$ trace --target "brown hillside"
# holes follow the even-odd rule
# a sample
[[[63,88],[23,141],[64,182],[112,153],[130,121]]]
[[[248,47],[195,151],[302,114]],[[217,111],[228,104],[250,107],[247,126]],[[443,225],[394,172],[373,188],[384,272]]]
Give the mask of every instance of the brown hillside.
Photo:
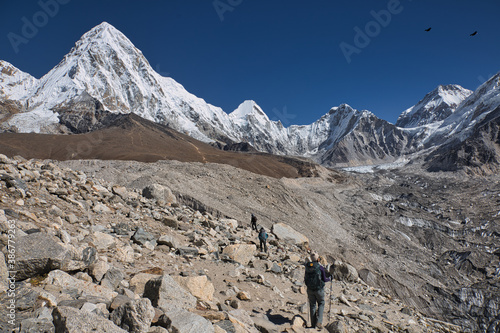
[[[285,177],[292,178],[312,175],[310,162],[264,154],[223,151],[166,127],[146,120],[134,114],[121,116],[107,128],[84,134],[66,135],[60,135],[25,133],[0,133],[0,153],[10,156],[20,155],[26,158],[65,160],[92,159],[109,160],[133,160],[143,162],[154,162],[160,160],[177,160],[183,162],[217,163],[226,164],[260,174],[277,178]]]

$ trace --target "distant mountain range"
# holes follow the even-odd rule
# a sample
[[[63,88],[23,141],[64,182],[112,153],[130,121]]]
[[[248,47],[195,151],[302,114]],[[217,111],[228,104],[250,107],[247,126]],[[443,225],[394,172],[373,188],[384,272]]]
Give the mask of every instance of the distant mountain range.
[[[359,111],[346,104],[335,107],[311,125],[284,127],[280,121],[272,121],[254,101],[245,101],[235,110],[229,114],[186,91],[183,86],[171,78],[163,77],[154,71],[142,53],[132,44],[128,38],[108,23],[104,22],[83,35],[61,62],[41,79],[37,79],[4,61],[0,61],[0,129],[5,132],[66,134],[90,132],[107,126],[112,115],[133,113],[143,118],[169,127],[201,141],[219,146],[244,142],[263,152],[275,154],[307,157],[326,166],[340,167],[387,163],[402,159],[423,159],[428,170],[453,170],[485,163],[498,163],[498,137],[497,128],[500,104],[500,72],[473,92],[457,85],[440,85],[415,105],[402,113],[394,125],[365,110]],[[474,145],[474,149],[465,148]]]

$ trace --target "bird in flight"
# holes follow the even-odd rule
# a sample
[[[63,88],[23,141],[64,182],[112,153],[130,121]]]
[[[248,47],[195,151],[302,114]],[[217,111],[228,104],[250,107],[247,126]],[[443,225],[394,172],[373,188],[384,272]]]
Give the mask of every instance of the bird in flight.
[[[470,36],[474,36],[479,32],[476,31],[471,34],[470,35]]]
[[[427,29],[424,30],[427,31],[427,32],[431,30],[433,28],[431,27],[430,27]]]

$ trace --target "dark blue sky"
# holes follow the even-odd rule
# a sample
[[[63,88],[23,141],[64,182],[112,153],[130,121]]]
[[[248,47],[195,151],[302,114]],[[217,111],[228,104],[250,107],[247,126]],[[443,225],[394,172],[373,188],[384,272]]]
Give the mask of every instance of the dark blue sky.
[[[394,122],[402,111],[416,103],[439,84],[459,84],[473,91],[486,79],[500,71],[500,0],[467,1],[463,0],[366,0],[362,1],[292,0],[281,1],[247,0],[148,0],[144,1],[108,0],[70,0],[12,1],[0,0],[0,58],[39,78],[56,65],[84,33],[103,21],[107,21],[125,34],[144,54],[154,69],[184,85],[187,90],[230,113],[245,99],[254,99],[272,119],[280,119],[286,125],[311,123],[334,107],[345,102],[358,109],[368,109],[383,119]],[[25,30],[26,22],[38,24],[36,32]],[[469,35],[478,30],[477,36]],[[22,39],[13,39],[14,34]]]

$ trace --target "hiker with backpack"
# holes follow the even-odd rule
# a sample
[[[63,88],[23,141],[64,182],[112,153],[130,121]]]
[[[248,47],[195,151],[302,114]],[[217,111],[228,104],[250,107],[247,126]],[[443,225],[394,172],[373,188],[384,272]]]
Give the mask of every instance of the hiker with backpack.
[[[267,241],[268,235],[265,230],[264,227],[261,227],[258,237],[260,242],[260,251],[263,252],[263,249],[266,254],[268,250],[267,247]]]
[[[322,323],[325,304],[325,293],[324,289],[325,283],[331,280],[325,268],[319,262],[320,258],[317,253],[313,253],[310,258],[310,262],[306,264],[304,280],[307,288],[307,292],[310,309],[311,328],[317,327],[316,328],[321,331],[323,327]]]
[[[251,226],[252,230],[258,231],[257,224],[257,218],[252,212],[251,217]]]

